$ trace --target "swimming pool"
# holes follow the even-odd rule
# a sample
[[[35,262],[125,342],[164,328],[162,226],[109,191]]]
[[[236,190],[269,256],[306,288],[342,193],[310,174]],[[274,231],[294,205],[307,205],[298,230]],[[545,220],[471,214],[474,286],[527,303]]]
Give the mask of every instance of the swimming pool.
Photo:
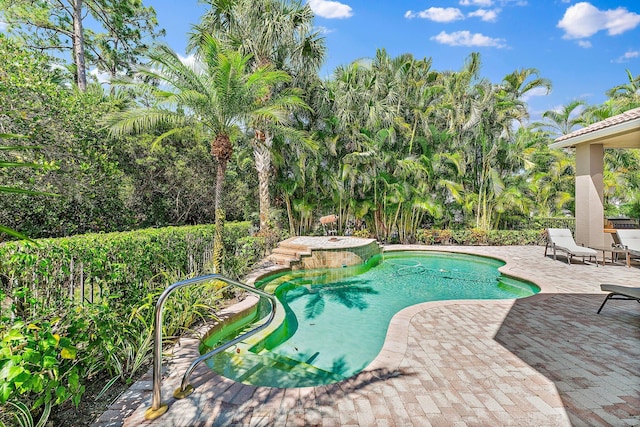
[[[539,288],[531,283],[501,275],[497,269],[505,263],[495,259],[471,255],[430,252],[391,252],[372,257],[366,264],[345,268],[287,272],[268,277],[255,285],[276,294],[285,309],[286,315],[281,325],[269,335],[256,342],[233,348],[208,360],[210,367],[225,377],[248,384],[276,387],[303,387],[327,384],[343,380],[361,371],[375,358],[382,348],[390,320],[399,311],[409,306],[428,301],[470,299],[508,299],[529,296],[539,292]],[[211,339],[218,342],[219,336]]]

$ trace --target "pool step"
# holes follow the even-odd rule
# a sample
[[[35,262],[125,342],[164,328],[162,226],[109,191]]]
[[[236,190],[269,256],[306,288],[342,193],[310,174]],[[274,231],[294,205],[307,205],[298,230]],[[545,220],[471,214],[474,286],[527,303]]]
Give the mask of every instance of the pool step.
[[[295,257],[290,255],[286,255],[282,254],[272,253],[266,258],[276,264],[281,265],[287,267],[291,267],[291,263],[299,262],[299,257]]]
[[[283,355],[264,350],[258,355],[261,359],[261,367],[245,377],[245,381],[252,383],[272,384],[279,387],[296,386],[298,387],[316,385],[320,383],[331,383],[343,380],[342,376],[335,374],[301,361],[293,359]],[[305,380],[308,381],[305,385]]]
[[[290,256],[297,258],[299,258],[300,254],[301,254],[301,250],[297,248],[291,248],[284,246],[278,246],[272,250],[272,253],[275,254]]]
[[[247,384],[258,384],[276,387],[295,387],[316,385],[322,383],[326,384],[341,381],[344,377],[298,360],[263,349],[259,354],[241,350],[241,354],[226,353],[218,356],[209,363],[213,363],[217,371],[226,377]]]
[[[291,243],[296,238],[290,239],[280,242],[278,245],[267,258],[278,265],[282,265],[286,267],[291,267],[291,264],[295,264],[299,263],[302,256],[308,255],[312,254],[310,249],[307,245]]]

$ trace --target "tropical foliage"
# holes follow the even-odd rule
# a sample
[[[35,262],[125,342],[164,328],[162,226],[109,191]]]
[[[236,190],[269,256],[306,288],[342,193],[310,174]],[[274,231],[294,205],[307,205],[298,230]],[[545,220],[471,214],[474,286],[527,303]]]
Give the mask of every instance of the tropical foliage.
[[[515,69],[497,82],[483,77],[479,53],[461,59],[459,70],[434,70],[432,59],[405,54],[394,57],[381,47],[371,57],[337,67],[328,79],[317,75],[326,49],[308,3],[300,0],[206,0],[206,11],[189,36],[192,58],[183,58],[166,46],[149,44],[158,34],[154,11],[137,0],[62,0],[57,2],[0,0],[0,21],[8,23],[9,35],[0,34],[0,232],[0,307],[0,423],[43,424],[56,406],[80,402],[87,381],[98,377],[107,386],[132,379],[148,359],[153,300],[164,285],[210,268],[238,278],[277,241],[289,235],[320,233],[318,217],[337,213],[339,232],[393,242],[480,244],[536,244],[549,221],[572,224],[575,172],[572,152],[548,149],[555,137],[640,106],[640,76],[626,70],[600,106],[579,99],[532,118],[526,102],[529,95],[551,90],[551,83],[534,68]],[[640,218],[640,153],[636,150],[606,150],[604,176],[606,213]],[[220,302],[217,292],[184,294],[169,311],[171,335],[179,333]],[[86,76],[106,72],[112,80],[106,88]],[[26,235],[38,243],[5,241]],[[225,223],[225,219],[248,221],[238,226]]]
[[[47,72],[47,57],[21,49],[4,36],[2,43],[8,78],[1,87],[4,105],[11,106],[2,122],[6,132],[28,135],[30,143],[42,148],[23,160],[51,162],[52,167],[42,171],[4,171],[9,184],[60,195],[57,199],[15,194],[0,200],[0,223],[36,237],[176,224],[211,223],[224,217],[253,220],[263,231],[272,228],[294,234],[315,233],[319,215],[338,213],[341,232],[366,230],[381,240],[415,241],[422,227],[498,229],[516,227],[529,217],[571,215],[573,207],[573,153],[547,149],[553,138],[638,105],[637,78],[629,71],[609,93],[609,101],[592,107],[579,99],[532,122],[525,101],[529,91],[549,90],[552,84],[532,68],[515,70],[496,83],[480,76],[481,56],[472,54],[457,72],[433,70],[431,58],[418,59],[409,54],[392,57],[382,48],[372,58],[338,67],[330,79],[319,80],[316,69],[324,53],[323,40],[309,28],[309,8],[296,2],[274,1],[270,13],[257,17],[247,1],[228,2],[214,2],[190,37],[198,65],[188,65],[166,47],[156,47],[147,66],[131,65],[137,76],[111,95],[91,85],[84,94],[66,86],[63,74]],[[605,193],[608,214],[634,213],[638,207],[632,190],[638,186],[638,152],[611,150],[606,154]],[[246,24],[260,18],[264,19],[263,33],[241,34]],[[110,133],[102,126],[104,117],[111,117]],[[304,45],[309,56],[296,56]],[[300,25],[289,28],[284,23],[287,19]],[[231,91],[224,96],[224,80]],[[216,138],[217,130],[229,138]],[[22,216],[11,215],[13,206]]]
[[[151,54],[150,66],[139,69],[139,73],[154,84],[134,82],[127,86],[140,92],[149,94],[155,103],[152,107],[143,106],[110,115],[111,132],[116,136],[153,130],[163,126],[167,129],[155,139],[159,143],[169,135],[190,136],[195,139],[210,139],[211,154],[217,162],[215,186],[215,212],[217,235],[214,250],[215,272],[221,271],[222,253],[222,231],[225,215],[222,205],[223,189],[227,165],[233,154],[233,142],[241,133],[240,125],[249,130],[256,123],[268,122],[274,126],[281,126],[288,121],[288,111],[304,104],[294,91],[284,91],[274,95],[270,89],[278,84],[288,82],[289,76],[282,71],[274,71],[268,64],[250,72],[247,65],[250,57],[221,46],[215,38],[208,36],[202,38],[197,57],[200,61],[189,67],[169,47],[161,46]],[[156,88],[155,82],[161,83]]]
[[[290,85],[270,85],[267,97],[277,96],[279,92],[295,87],[302,87],[317,77],[317,73],[324,58],[325,50],[324,43],[317,30],[313,30],[313,13],[309,4],[303,4],[300,0],[292,1],[270,0],[258,2],[250,0],[207,0],[211,7],[203,16],[200,24],[195,26],[191,38],[192,49],[198,50],[202,43],[202,39],[212,34],[227,46],[249,56],[252,69],[267,66],[284,71],[292,77]],[[272,154],[275,150],[274,139],[278,137],[285,140],[287,145],[292,146],[303,144],[316,148],[305,137],[290,127],[274,126],[274,122],[266,118],[253,119],[254,134],[251,143],[259,182],[260,220],[260,229],[265,232],[269,227],[271,201],[269,192],[272,158]]]
[[[150,42],[165,32],[156,29],[157,23],[154,8],[145,7],[140,0],[62,0],[54,2],[44,1],[0,0],[3,22],[9,25],[10,32],[14,34],[24,43],[41,51],[59,52],[71,58],[71,62],[66,68],[81,92],[87,89],[87,69],[93,66],[98,72],[107,74],[110,78],[130,72],[132,64],[138,63],[145,54]],[[92,24],[90,29],[87,22]]]

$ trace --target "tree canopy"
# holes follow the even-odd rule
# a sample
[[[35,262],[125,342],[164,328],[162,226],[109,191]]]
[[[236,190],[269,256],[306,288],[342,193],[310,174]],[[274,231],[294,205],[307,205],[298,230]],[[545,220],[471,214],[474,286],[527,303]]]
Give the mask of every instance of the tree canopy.
[[[313,16],[308,6],[296,1],[270,0],[256,6],[244,0],[208,1],[209,8],[191,34],[191,47],[199,62],[191,67],[165,46],[146,49],[156,30],[153,10],[134,0],[88,1],[64,3],[5,2],[3,13],[14,29],[14,36],[0,36],[4,66],[0,79],[3,108],[0,132],[28,136],[27,145],[39,146],[39,150],[4,153],[6,161],[17,156],[27,162],[45,162],[49,168],[2,171],[9,185],[36,191],[60,194],[55,199],[23,194],[4,195],[0,203],[0,223],[37,236],[67,235],[84,231],[130,229],[142,226],[215,222],[217,209],[233,219],[247,219],[292,234],[313,232],[320,215],[337,213],[341,231],[368,233],[384,241],[412,242],[424,227],[493,229],[525,227],[531,218],[573,215],[574,169],[572,152],[547,148],[555,137],[640,105],[637,77],[627,70],[599,106],[578,99],[533,119],[525,101],[530,90],[551,90],[551,83],[534,68],[517,68],[494,83],[480,74],[482,59],[478,52],[461,59],[459,70],[434,70],[432,58],[416,58],[409,53],[394,57],[381,47],[372,58],[338,66],[331,77],[323,80],[316,73],[325,53],[324,40],[313,28]],[[105,90],[94,83],[69,85],[67,68],[59,68],[61,59],[46,55],[52,47],[72,48],[73,5],[102,18],[104,33],[83,27],[88,63],[110,73],[121,85],[119,90]],[[605,162],[605,201],[607,214],[638,215],[638,150],[607,150]],[[78,69],[74,58],[65,63],[72,69]],[[103,118],[112,117],[110,133]]]

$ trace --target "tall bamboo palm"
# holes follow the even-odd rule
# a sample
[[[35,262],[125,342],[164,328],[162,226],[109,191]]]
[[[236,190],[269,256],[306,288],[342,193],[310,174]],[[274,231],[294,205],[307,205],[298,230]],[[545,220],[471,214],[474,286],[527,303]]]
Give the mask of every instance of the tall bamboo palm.
[[[315,75],[324,59],[325,48],[323,39],[313,26],[313,13],[309,5],[298,0],[263,0],[258,2],[251,0],[205,0],[211,7],[202,18],[201,23],[195,26],[190,41],[190,48],[198,48],[200,39],[208,34],[214,34],[224,43],[252,56],[252,67],[272,66],[276,69],[285,71],[292,76],[292,86],[299,87],[307,80],[310,74]],[[255,134],[252,141],[259,182],[260,212],[260,227],[263,231],[269,228],[270,197],[269,192],[272,163],[271,155],[276,131],[269,120],[256,121]],[[309,142],[299,134],[290,134],[288,140],[291,144]],[[267,96],[276,96],[283,86],[274,84]]]
[[[464,192],[458,194],[458,199],[467,212],[474,214],[476,227],[487,229],[494,226],[501,213],[508,209],[509,204],[515,209],[521,209],[520,194],[510,190],[507,179],[522,167],[523,158],[517,155],[517,147],[514,143],[514,123],[523,121],[527,117],[526,105],[523,99],[527,92],[539,87],[547,89],[551,86],[547,80],[538,77],[534,69],[518,70],[506,76],[500,85],[493,84],[485,79],[480,79],[477,73],[480,65],[479,55],[471,55],[464,67],[460,72],[443,75],[445,118],[448,132],[452,135],[452,149],[461,152],[464,167],[471,172],[463,178]]]
[[[165,129],[156,142],[171,136],[194,136],[210,139],[211,153],[218,161],[215,186],[216,238],[214,245],[214,266],[216,273],[221,271],[222,244],[221,235],[224,222],[224,210],[222,204],[222,194],[227,163],[232,156],[234,139],[255,119],[268,120],[275,125],[285,125],[289,119],[289,111],[304,104],[296,94],[284,92],[274,96],[267,96],[274,85],[287,83],[291,79],[285,72],[275,71],[269,66],[263,66],[252,70],[248,64],[252,57],[221,46],[217,40],[210,36],[202,37],[197,57],[198,61],[192,65],[185,64],[168,46],[160,46],[150,55],[151,64],[138,70],[142,80],[120,83],[145,93],[156,101],[152,107],[140,107],[115,114],[109,118],[110,130],[114,135],[134,133],[159,128]]]

